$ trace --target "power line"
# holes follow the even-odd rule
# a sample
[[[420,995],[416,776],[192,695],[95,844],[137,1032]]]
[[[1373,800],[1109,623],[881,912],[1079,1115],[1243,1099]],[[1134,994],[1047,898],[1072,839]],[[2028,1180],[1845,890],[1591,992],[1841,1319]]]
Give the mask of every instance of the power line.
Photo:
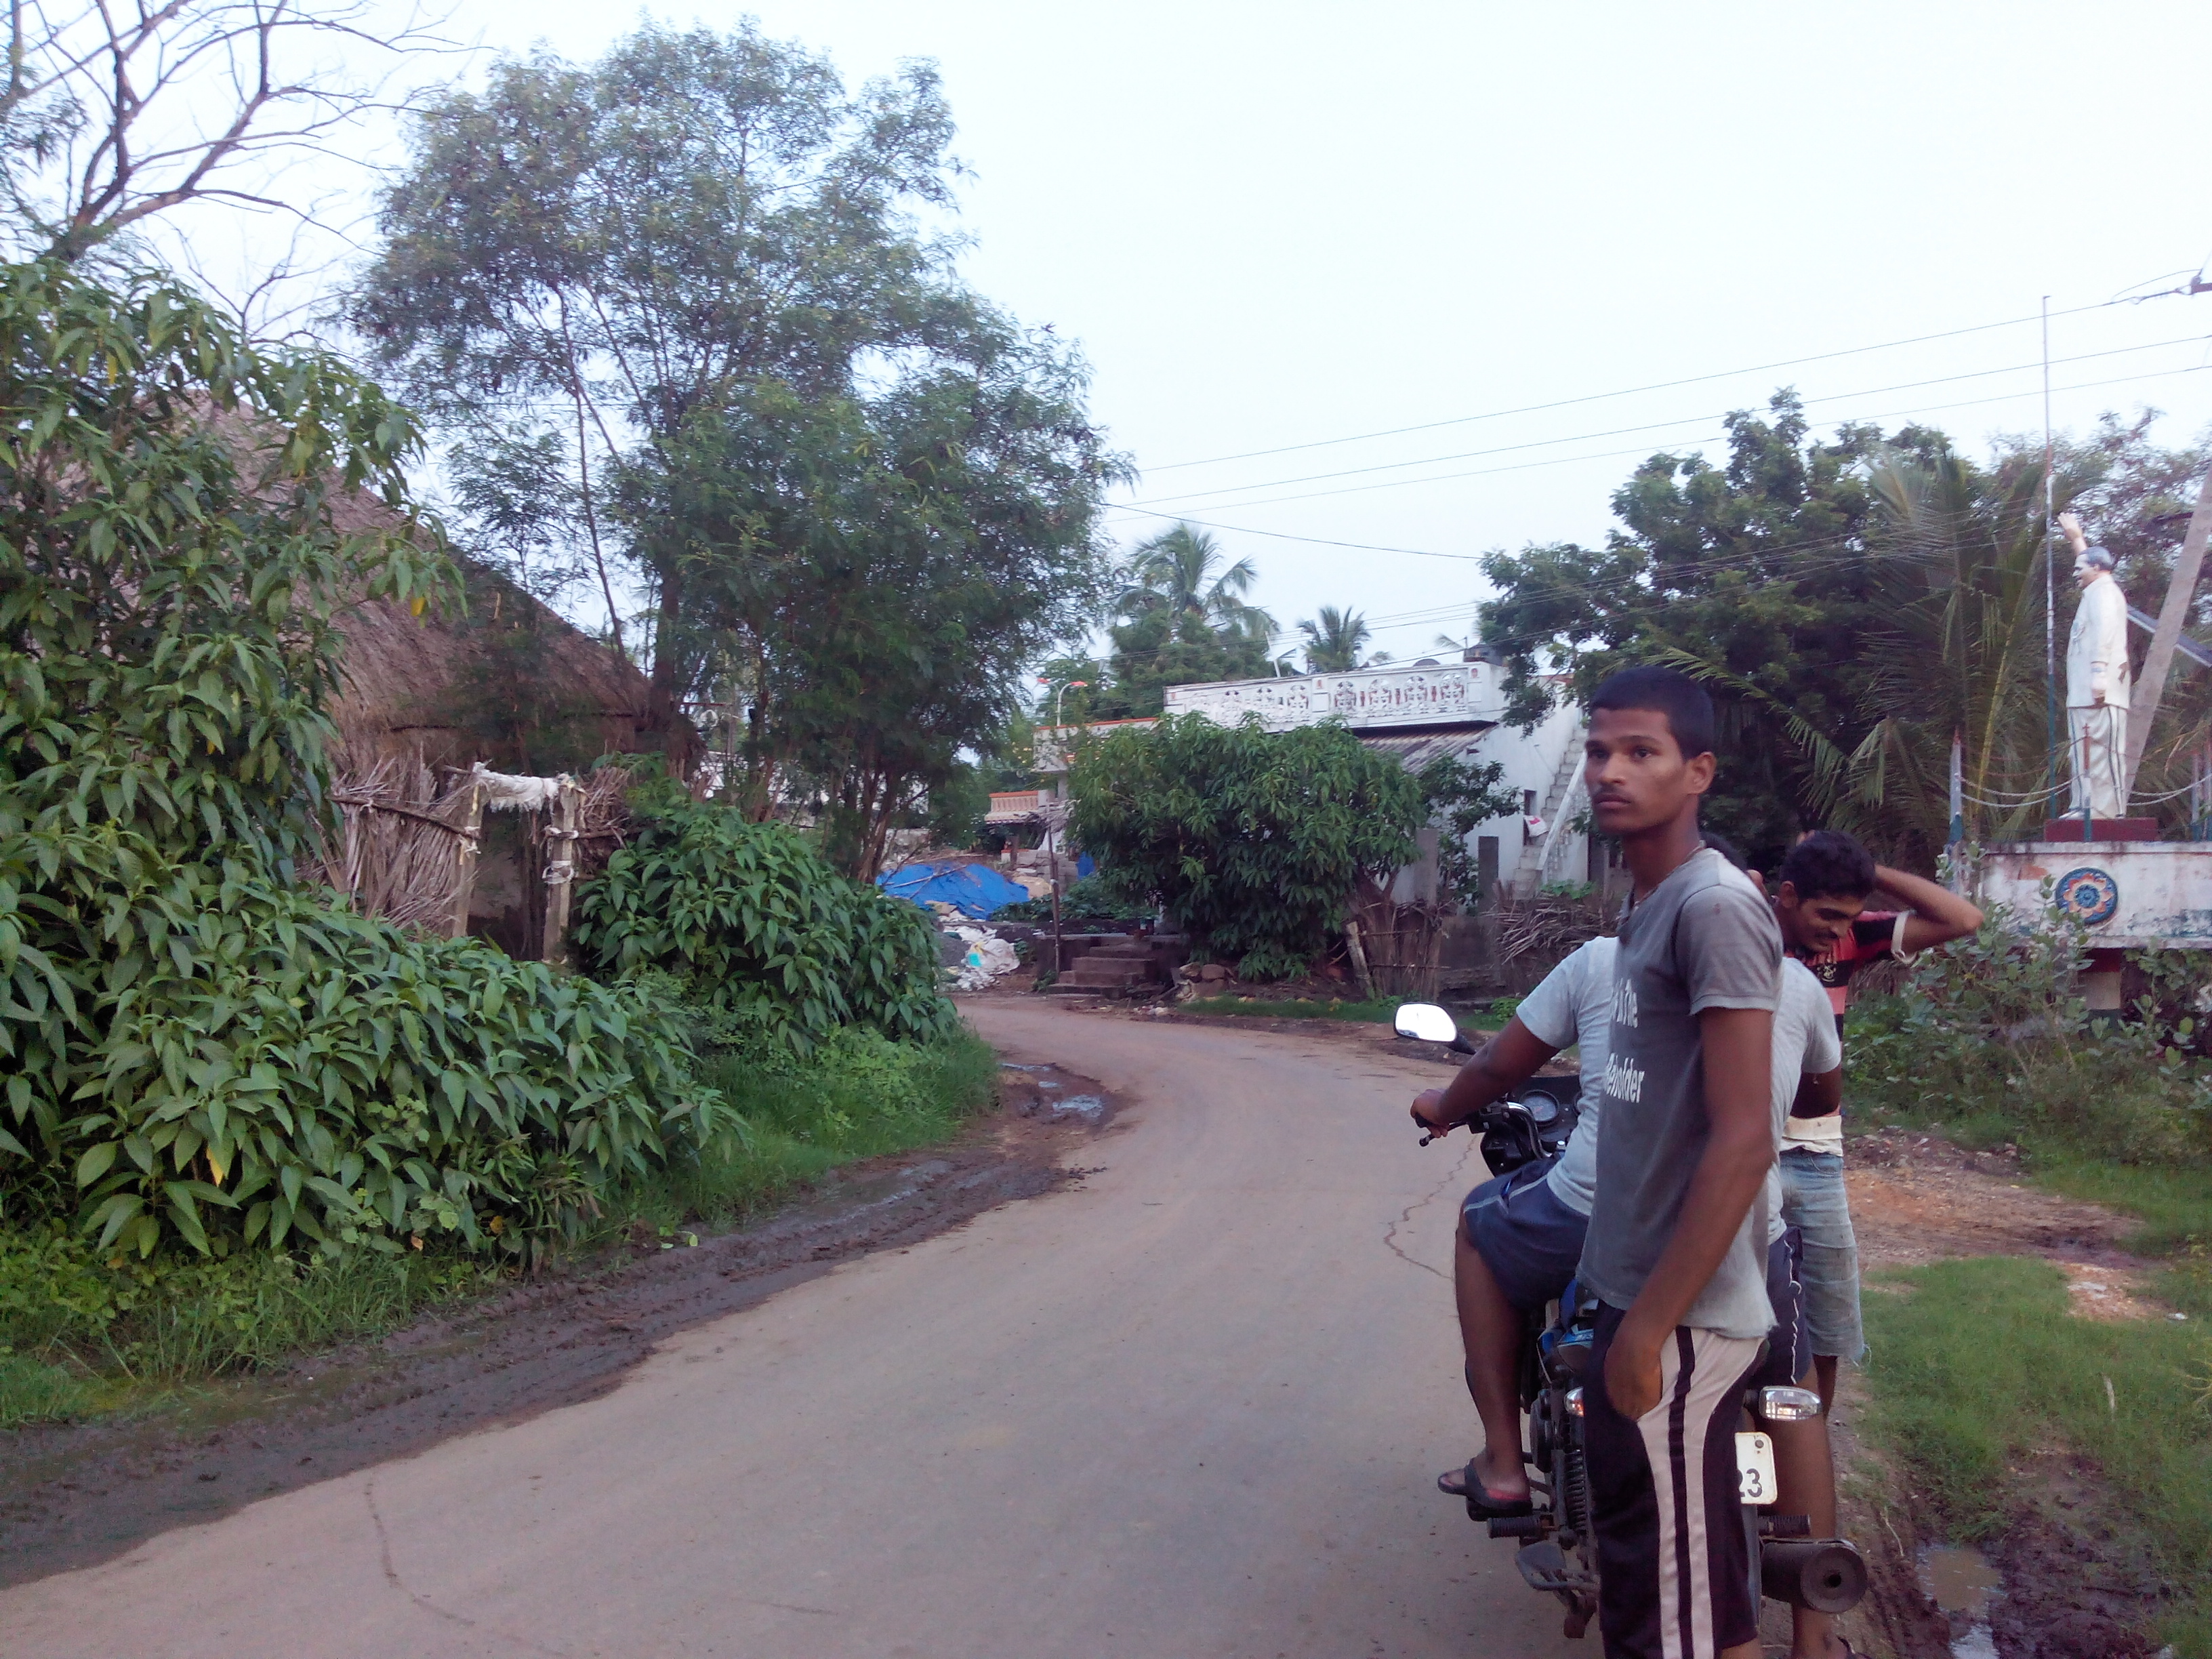
[[[1724,410],[1702,416],[1686,417],[1396,462],[1220,487],[1163,497],[1139,498],[1143,504],[1188,500],[1370,474],[1638,433],[1656,432],[1682,426],[1705,426],[1733,412]],[[1807,404],[1833,402],[2037,369],[2039,364],[2033,362],[1804,399]],[[2053,360],[2054,364],[2075,363],[2204,342],[2205,335],[2195,335]]]
[[[2039,313],[1893,341],[1594,394],[1398,428],[1161,465],[1148,470],[1153,473],[1352,443],[1577,405],[1730,378],[1965,336],[2041,320]],[[2124,301],[2114,300],[2077,307],[2051,314],[2063,317],[2103,308]]]
[[[1647,453],[1642,446],[1631,449],[1601,452],[1362,485],[1218,504],[1218,510],[1234,510],[1468,478]],[[1926,404],[1849,418],[1871,420],[1916,416],[2014,400],[2036,393],[2018,392],[1930,405]],[[2204,371],[2207,364],[2055,387],[2054,392],[2100,389]],[[1109,504],[1117,510],[1147,512],[1132,504]],[[1150,513],[1149,516],[1179,520],[1180,514]],[[1694,441],[1698,444],[1721,441],[1717,436]]]

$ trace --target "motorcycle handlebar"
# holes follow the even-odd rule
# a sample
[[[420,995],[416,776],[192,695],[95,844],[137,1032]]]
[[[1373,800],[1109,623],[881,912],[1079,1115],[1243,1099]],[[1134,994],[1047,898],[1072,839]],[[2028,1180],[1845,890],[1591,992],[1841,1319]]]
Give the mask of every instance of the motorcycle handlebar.
[[[1449,1135],[1453,1128],[1463,1126],[1478,1133],[1502,1127],[1510,1121],[1515,1110],[1526,1115],[1528,1109],[1516,1102],[1502,1101],[1482,1109],[1470,1118],[1438,1128],[1432,1128],[1424,1134],[1419,1144],[1424,1146]]]

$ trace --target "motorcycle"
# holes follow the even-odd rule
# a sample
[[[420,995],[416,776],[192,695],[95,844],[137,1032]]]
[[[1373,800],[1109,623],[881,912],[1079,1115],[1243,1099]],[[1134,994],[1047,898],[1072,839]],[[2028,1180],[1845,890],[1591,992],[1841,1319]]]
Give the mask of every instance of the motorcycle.
[[[1530,1468],[1531,1515],[1486,1520],[1491,1538],[1519,1540],[1516,1565],[1530,1588],[1558,1598],[1564,1608],[1563,1635],[1582,1638],[1596,1608],[1598,1580],[1583,1431],[1584,1376],[1594,1340],[1599,1301],[1575,1281],[1541,1310],[1524,1316],[1518,1385],[1523,1420],[1523,1460]],[[1746,1426],[1737,1436],[1739,1481],[1753,1579],[1753,1594],[1831,1613],[1846,1611],[1863,1598],[1868,1580],[1863,1559],[1849,1540],[1812,1539],[1808,1517],[1774,1513],[1776,1470],[1765,1425],[1817,1417],[1820,1397],[1810,1389],[1771,1386],[1746,1390]],[[1499,1100],[1468,1121],[1492,1176],[1503,1176],[1561,1152],[1579,1119],[1579,1080],[1538,1079],[1522,1083],[1518,1098]],[[1399,1006],[1394,1019],[1396,1034],[1470,1055],[1476,1051],[1445,1010],[1431,1004]],[[1441,1138],[1448,1130],[1424,1133],[1422,1146]],[[1469,1518],[1485,1520],[1470,1498]]]

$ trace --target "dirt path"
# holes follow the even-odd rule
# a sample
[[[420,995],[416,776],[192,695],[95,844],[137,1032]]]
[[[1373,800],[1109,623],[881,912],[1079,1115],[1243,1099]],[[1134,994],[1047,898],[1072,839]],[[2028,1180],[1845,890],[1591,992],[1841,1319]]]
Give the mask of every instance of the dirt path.
[[[1581,1653],[1494,1546],[1429,1489],[1430,1474],[1471,1449],[1446,1273],[1456,1194],[1473,1179],[1464,1139],[1423,1151],[1401,1121],[1406,1098],[1440,1073],[1369,1042],[1206,1030],[994,1003],[974,1010],[979,1026],[1018,1060],[1060,1062],[1129,1103],[1118,1123],[1073,1155],[1096,1170],[1045,1201],[992,1208],[965,1226],[823,1270],[801,1259],[781,1291],[659,1341],[643,1364],[596,1371],[575,1402],[452,1438],[151,1538],[110,1560],[0,1592],[9,1650],[49,1656],[504,1655],[986,1656],[1251,1656],[1251,1659]]]
[[[957,1143],[930,1152],[848,1166],[811,1200],[758,1227],[663,1251],[657,1239],[611,1270],[525,1285],[367,1346],[319,1357],[274,1374],[213,1389],[191,1410],[152,1419],[20,1430],[0,1440],[0,1586],[106,1560],[173,1527],[210,1521],[256,1500],[343,1476],[479,1429],[605,1395],[668,1337],[823,1275],[842,1261],[928,1239],[1007,1200],[1037,1195],[1080,1178],[1063,1159],[1104,1125],[1111,1105],[1089,1080],[1042,1066],[1005,1076],[1000,1111]]]
[[[1948,1259],[1998,1255],[2034,1256],[2051,1261],[2067,1275],[2073,1312],[2086,1318],[2121,1319],[2161,1316],[2165,1311],[2141,1299],[2147,1276],[2139,1260],[2121,1249],[2118,1242],[2137,1226],[2134,1219],[2097,1205],[2065,1199],[2025,1185],[2016,1148],[1970,1152],[1936,1135],[1892,1128],[1850,1142],[1846,1178],[1853,1221],[1860,1242],[1863,1273]]]

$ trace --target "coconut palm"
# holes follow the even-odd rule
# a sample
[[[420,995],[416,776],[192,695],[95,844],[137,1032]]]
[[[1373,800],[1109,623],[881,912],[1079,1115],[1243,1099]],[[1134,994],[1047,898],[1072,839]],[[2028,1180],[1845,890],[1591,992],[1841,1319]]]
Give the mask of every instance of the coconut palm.
[[[1921,459],[1884,447],[1869,458],[1866,477],[1877,503],[1864,549],[1887,623],[1859,641],[1870,673],[1862,702],[1842,728],[1828,728],[1745,677],[1686,650],[1664,651],[1660,659],[1731,690],[1779,720],[1787,737],[1812,763],[1816,805],[1829,823],[1925,859],[1948,839],[1950,753],[1954,733],[1962,744],[1966,829],[1974,838],[2016,838],[2047,814],[2050,751],[2044,645],[2045,537],[2039,457],[2014,453],[1987,471],[1948,452]],[[2055,483],[2061,507],[2088,480],[2063,467]]]
[[[1370,636],[1370,629],[1359,612],[1324,605],[1318,611],[1318,620],[1304,619],[1297,625],[1308,641],[1304,650],[1309,673],[1347,672],[1361,667],[1360,649]]]
[[[1118,600],[1124,614],[1135,617],[1162,610],[1202,623],[1219,634],[1263,640],[1275,630],[1273,617],[1245,599],[1258,578],[1249,556],[1222,568],[1224,557],[1214,538],[1203,530],[1180,523],[1137,545],[1128,568],[1129,584]]]

